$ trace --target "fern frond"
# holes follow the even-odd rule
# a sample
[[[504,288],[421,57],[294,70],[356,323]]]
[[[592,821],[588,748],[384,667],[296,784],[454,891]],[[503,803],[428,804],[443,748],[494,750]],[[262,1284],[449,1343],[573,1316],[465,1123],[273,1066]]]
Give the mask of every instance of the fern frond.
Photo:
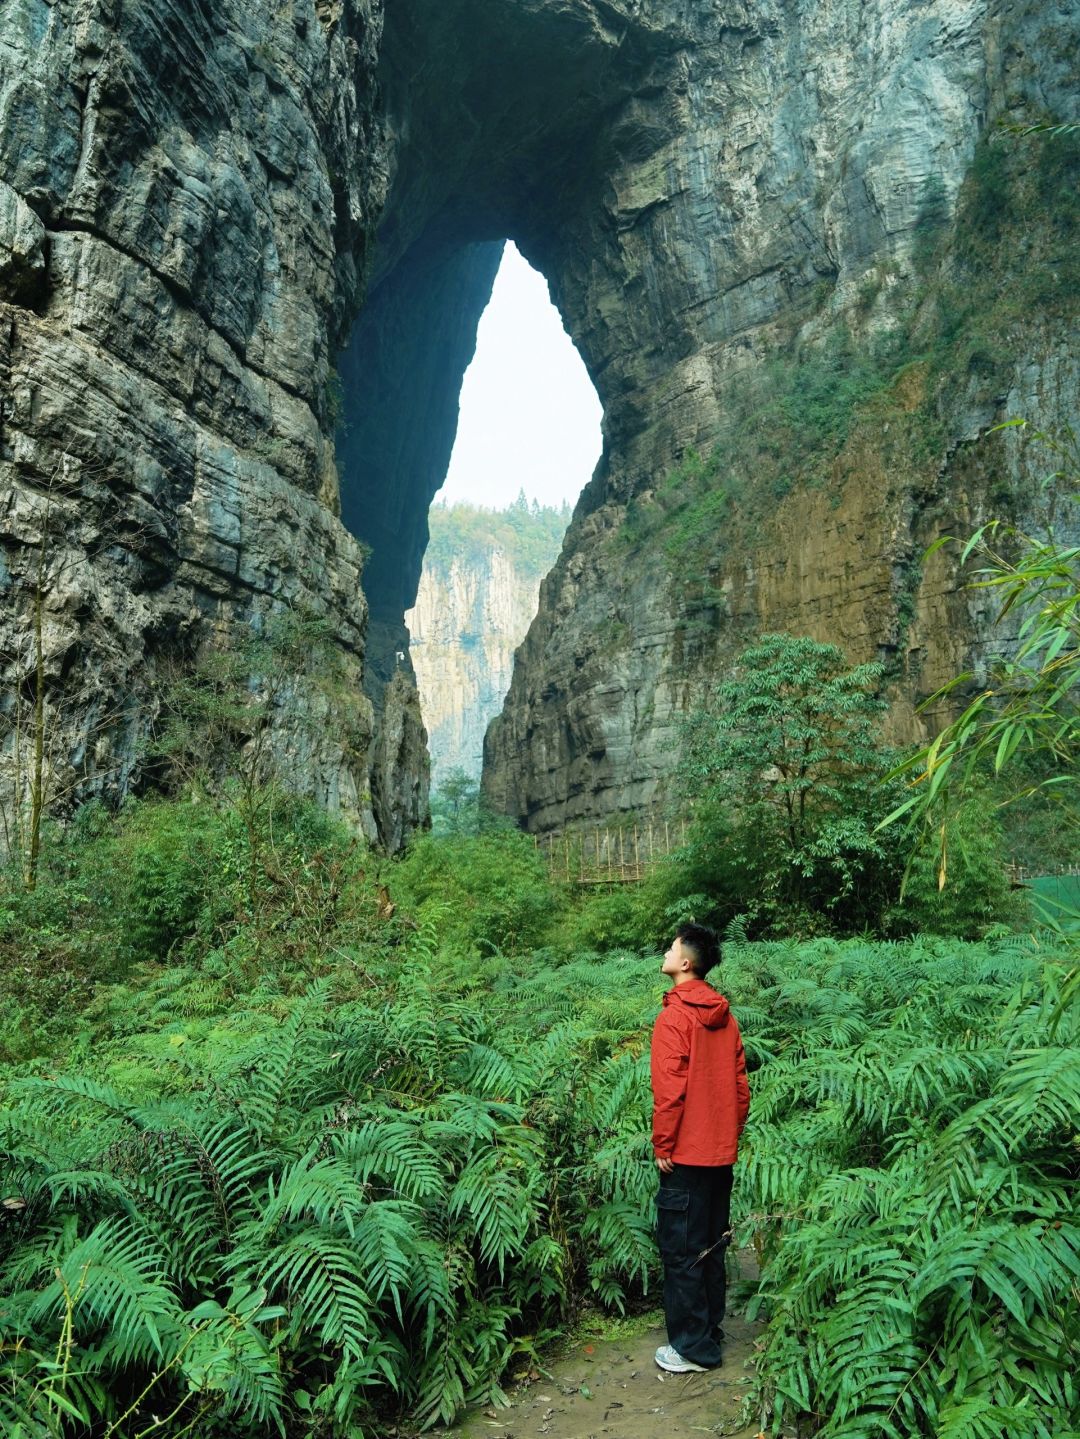
[[[311,1228],[291,1235],[266,1255],[258,1266],[256,1282],[287,1305],[295,1332],[310,1328],[322,1343],[338,1347],[346,1358],[358,1359],[378,1328],[372,1300],[358,1280],[356,1252],[351,1246]]]
[[[396,1117],[381,1117],[364,1121],[355,1127],[334,1133],[330,1138],[334,1151],[363,1185],[378,1181],[404,1197],[420,1201],[442,1199],[446,1189],[446,1165],[438,1150],[422,1138],[420,1120],[407,1120]]]
[[[54,1323],[70,1301],[77,1331],[88,1338],[103,1329],[108,1335],[108,1353],[112,1362],[122,1365],[140,1362],[150,1364],[163,1358],[163,1335],[175,1335],[182,1319],[177,1299],[166,1282],[167,1259],[142,1228],[134,1229],[117,1218],[102,1222],[67,1252],[60,1265],[58,1277],[38,1296],[27,1312],[32,1324]]]

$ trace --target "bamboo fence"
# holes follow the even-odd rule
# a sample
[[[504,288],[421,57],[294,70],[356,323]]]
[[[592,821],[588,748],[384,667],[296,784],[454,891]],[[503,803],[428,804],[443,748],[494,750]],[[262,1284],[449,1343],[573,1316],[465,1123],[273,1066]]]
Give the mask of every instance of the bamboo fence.
[[[553,878],[580,885],[626,884],[641,881],[651,865],[685,843],[687,835],[686,819],[673,821],[649,818],[626,825],[606,827],[596,826],[534,836],[536,847],[547,859]]]
[[[578,885],[601,885],[634,883],[642,880],[653,863],[686,843],[688,822],[684,819],[674,821],[649,817],[624,825],[583,827],[534,836],[534,844],[546,859],[553,878]],[[1013,887],[1025,886],[1033,880],[1048,877],[1080,877],[1080,865],[1032,870],[1019,864],[1009,863],[1004,868]]]

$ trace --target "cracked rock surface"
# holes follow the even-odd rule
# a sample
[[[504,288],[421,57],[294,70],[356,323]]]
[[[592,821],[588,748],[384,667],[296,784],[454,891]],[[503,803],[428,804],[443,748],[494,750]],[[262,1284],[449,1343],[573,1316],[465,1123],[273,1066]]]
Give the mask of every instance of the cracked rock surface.
[[[33,666],[30,614],[41,599],[51,791],[71,802],[97,793],[118,794],[136,782],[162,675],[212,643],[239,647],[285,609],[324,621],[353,680],[348,743],[329,733],[315,745],[303,737],[304,693],[278,717],[279,743],[295,756],[288,779],[375,833],[368,771],[374,719],[360,685],[366,630],[362,549],[340,522],[329,401],[335,348],[360,298],[370,235],[386,186],[372,80],[382,21],[376,0],[253,6],[235,1],[15,0],[0,13],[0,519],[0,692],[5,804],[15,796],[20,724]]]
[[[841,644],[853,663],[880,658],[890,675],[890,739],[910,742],[942,716],[917,717],[916,704],[959,670],[978,671],[1001,638],[967,595],[949,554],[918,573],[918,558],[940,533],[969,531],[995,511],[1035,521],[1042,459],[1015,445],[980,454],[978,437],[1011,413],[1052,428],[1075,418],[1076,295],[1052,308],[1036,297],[988,341],[975,314],[945,378],[914,362],[935,347],[947,320],[937,297],[959,248],[959,216],[1001,117],[1072,113],[1080,6],[960,0],[701,5],[673,0],[415,0],[388,9],[380,73],[386,101],[390,183],[373,262],[372,295],[344,354],[343,512],[374,548],[368,596],[388,655],[404,644],[399,617],[415,600],[430,501],[447,469],[462,371],[490,285],[490,247],[507,235],[543,274],[604,405],[604,454],[578,505],[562,556],[542,588],[538,615],[517,655],[509,698],[485,739],[484,788],[489,802],[535,832],[644,812],[664,801],[685,713],[700,703],[754,634],[784,629]],[[856,423],[835,398],[846,377],[873,372],[882,403]],[[679,476],[694,454],[717,457],[711,491],[679,512]],[[881,353],[904,342],[912,373],[896,360],[886,387]],[[818,381],[830,368],[835,380],[823,407]],[[513,453],[506,455],[507,500],[515,493]],[[1012,289],[1017,277],[1003,262],[997,289]],[[1051,245],[1029,267],[1058,263]]]
[[[842,644],[853,662],[880,657],[889,667],[893,739],[919,736],[916,702],[961,669],[979,675],[999,638],[944,550],[922,571],[918,558],[940,532],[965,532],[994,512],[1037,521],[1044,459],[1007,437],[988,462],[980,436],[1010,414],[1049,429],[1077,419],[1076,294],[1064,281],[1075,245],[1047,224],[1077,190],[1075,167],[1050,176],[1033,159],[1030,209],[981,268],[964,255],[964,213],[992,234],[1009,205],[988,140],[1000,119],[1071,115],[1076,88],[1080,0],[790,0],[392,0],[289,0],[255,7],[233,0],[9,0],[0,12],[0,719],[7,796],[33,684],[33,616],[40,609],[51,763],[69,800],[136,786],[162,676],[212,643],[240,644],[285,610],[322,619],[348,671],[351,715],[307,739],[302,685],[276,718],[297,786],[395,843],[424,811],[424,767],[402,616],[416,598],[429,504],[446,474],[460,384],[505,238],[541,269],[603,402],[605,447],[517,659],[507,703],[485,740],[486,797],[535,832],[647,810],[662,800],[678,748],[679,724],[756,632],[786,629]],[[972,283],[1001,312],[992,335],[962,305]],[[926,359],[944,332],[961,336],[944,377]],[[900,336],[910,361],[883,383],[880,354]],[[694,478],[695,452],[713,465],[705,492]],[[375,731],[391,685],[385,742]],[[844,383],[863,396],[841,413]]]

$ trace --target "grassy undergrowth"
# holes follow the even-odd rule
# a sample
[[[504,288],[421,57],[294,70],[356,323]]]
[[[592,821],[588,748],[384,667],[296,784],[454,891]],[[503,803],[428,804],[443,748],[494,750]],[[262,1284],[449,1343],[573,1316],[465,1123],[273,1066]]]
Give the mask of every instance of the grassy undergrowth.
[[[0,1100],[0,1423],[9,1436],[374,1436],[449,1420],[466,1401],[498,1400],[500,1378],[565,1329],[584,1299],[618,1310],[657,1296],[646,1044],[663,986],[655,954],[567,948],[567,900],[547,884],[553,924],[544,933],[536,906],[546,881],[520,852],[499,872],[496,840],[483,859],[503,907],[463,904],[478,859],[458,837],[426,844],[419,861],[387,867],[304,807],[278,807],[255,873],[229,814],[175,803],[86,818],[82,835],[53,843],[37,894],[5,894],[0,933],[9,1000],[20,996],[23,1044],[9,1026]],[[764,1260],[758,1311],[769,1320],[755,1403],[773,1415],[774,1434],[1055,1436],[1075,1432],[1080,1236],[1068,1196],[1077,1174],[1080,1038],[1075,1002],[1060,1002],[1070,955],[1013,935],[975,945],[947,939],[730,944],[720,977],[745,1030],[755,1100],[736,1186],[739,1231]]]

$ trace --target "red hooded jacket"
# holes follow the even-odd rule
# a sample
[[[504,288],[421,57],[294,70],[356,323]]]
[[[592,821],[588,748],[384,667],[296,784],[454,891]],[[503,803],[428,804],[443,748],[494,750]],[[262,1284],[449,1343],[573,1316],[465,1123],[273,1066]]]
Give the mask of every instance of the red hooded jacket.
[[[658,1158],[668,1157],[680,1164],[703,1166],[729,1165],[735,1162],[739,1138],[748,1116],[750,1099],[743,1046],[737,1022],[730,1011],[728,1000],[703,980],[694,979],[675,985],[666,993],[652,1034],[651,1067],[653,1098],[653,1149]]]

